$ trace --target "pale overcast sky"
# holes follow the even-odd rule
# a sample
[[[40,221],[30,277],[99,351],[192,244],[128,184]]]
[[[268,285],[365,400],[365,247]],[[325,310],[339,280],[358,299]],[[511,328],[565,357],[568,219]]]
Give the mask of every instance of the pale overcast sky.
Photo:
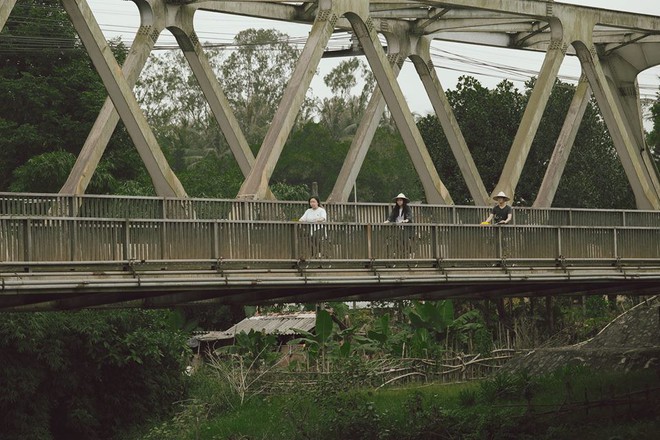
[[[539,69],[543,60],[543,53],[440,42],[436,41],[433,46],[445,55],[434,60],[441,82],[445,89],[455,89],[459,76],[467,74],[474,76],[486,87],[492,87],[506,78],[512,80],[520,88],[531,75],[526,71]],[[234,35],[244,29],[253,28],[274,28],[289,35],[292,39],[304,41],[309,31],[309,26],[229,15],[208,13],[201,11],[195,15],[195,24],[200,40],[205,42],[230,43]],[[139,15],[134,2],[115,0],[87,0],[107,38],[120,36],[129,45],[139,25]],[[404,66],[399,78],[399,83],[413,112],[423,115],[431,112],[432,108],[413,66],[408,62]],[[564,0],[565,3],[660,16],[660,0]],[[643,97],[654,98],[660,86],[660,67],[655,67],[640,74],[638,79]],[[319,71],[311,86],[315,96],[323,97],[327,92],[321,78],[342,60],[334,58],[322,60]],[[576,80],[580,73],[580,67],[575,57],[566,57],[560,72],[562,79],[568,81]],[[165,31],[159,39],[158,46],[170,47],[176,44],[172,35]],[[504,66],[514,68],[514,72],[503,70]]]

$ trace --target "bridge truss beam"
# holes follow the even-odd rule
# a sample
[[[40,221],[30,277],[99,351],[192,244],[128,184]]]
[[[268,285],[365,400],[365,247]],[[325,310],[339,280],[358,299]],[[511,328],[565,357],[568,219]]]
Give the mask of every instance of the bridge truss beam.
[[[123,120],[149,172],[158,195],[181,196],[186,194],[167,162],[131,91],[159,34],[166,28],[174,34],[188,61],[245,177],[238,197],[257,199],[272,197],[267,185],[293,126],[298,110],[322,57],[332,55],[325,49],[330,35],[337,30],[349,31],[356,37],[380,87],[374,95],[332,193],[331,201],[345,201],[364,160],[379,116],[385,105],[389,106],[424,188],[427,202],[452,204],[452,199],[433,164],[396,79],[403,59],[409,58],[413,61],[448,139],[475,204],[484,206],[490,201],[461,132],[447,102],[428,53],[434,41],[450,41],[546,52],[543,65],[494,193],[503,190],[513,195],[561,63],[567,54],[578,54],[586,83],[579,86],[535,205],[543,208],[551,204],[590,92],[597,100],[640,209],[660,209],[660,178],[644,140],[637,77],[640,72],[660,63],[660,17],[596,9],[547,1],[511,0],[503,3],[484,0],[388,1],[309,0],[296,2],[273,0],[188,0],[133,0],[140,12],[141,26],[122,72],[113,57],[86,0],[61,0],[110,95],[61,193],[83,194],[119,118]],[[253,156],[196,36],[192,18],[197,10],[227,13],[310,24],[310,35],[257,157]],[[17,1],[0,1],[0,28],[4,25]],[[379,33],[388,40],[388,57],[381,46]]]

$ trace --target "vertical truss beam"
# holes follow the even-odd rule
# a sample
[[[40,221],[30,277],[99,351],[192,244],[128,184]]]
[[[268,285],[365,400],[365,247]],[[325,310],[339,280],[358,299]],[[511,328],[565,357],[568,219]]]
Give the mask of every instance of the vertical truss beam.
[[[582,120],[591,96],[591,92],[589,84],[585,76],[583,74],[578,84],[565,119],[563,126],[556,143],[549,163],[537,196],[533,205],[534,208],[547,208],[551,206],[573,145]]]
[[[169,166],[145,117],[131,89],[110,49],[86,0],[62,0],[63,5],[71,20],[105,86],[139,153],[151,177],[156,192],[159,196],[180,197],[185,197],[186,193],[177,177]]]

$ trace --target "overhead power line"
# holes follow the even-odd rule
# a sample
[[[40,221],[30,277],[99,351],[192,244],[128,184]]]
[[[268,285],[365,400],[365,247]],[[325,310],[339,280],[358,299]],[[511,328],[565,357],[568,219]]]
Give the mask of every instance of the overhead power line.
[[[431,56],[435,66],[440,69],[478,76],[513,81],[526,81],[539,75],[538,70],[504,64],[468,56],[447,50],[431,47]],[[10,55],[47,50],[67,51],[72,50],[84,50],[76,37],[73,38],[62,29],[59,33],[58,27],[54,26],[49,36],[11,36],[3,32],[0,36],[0,55]],[[213,31],[206,31],[198,34],[205,48],[226,51],[234,51],[249,44],[235,42],[233,34]],[[38,26],[55,25],[61,22],[58,18],[45,16],[36,17],[21,15],[27,10],[27,6],[18,3],[9,18],[13,25],[26,24]],[[327,46],[328,51],[346,50],[352,46],[351,33],[342,31],[332,35]],[[274,50],[270,47],[282,43],[288,43],[301,50],[307,40],[307,36],[285,36],[275,41],[254,45],[264,50]],[[160,37],[162,41],[153,48],[157,51],[179,51],[175,38],[166,32]],[[125,34],[134,33],[135,29],[130,26],[112,24],[108,25],[100,24],[105,34],[121,34],[123,39]],[[641,99],[647,100],[656,98],[660,87],[656,84],[639,83]],[[562,81],[576,83],[579,76],[562,74],[558,76]],[[58,5],[39,4],[39,7],[55,10],[61,7]],[[133,42],[128,40],[123,43],[129,47]]]

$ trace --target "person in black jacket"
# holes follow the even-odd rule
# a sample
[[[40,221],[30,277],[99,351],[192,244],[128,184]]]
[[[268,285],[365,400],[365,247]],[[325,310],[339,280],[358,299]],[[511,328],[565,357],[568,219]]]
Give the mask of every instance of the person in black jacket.
[[[409,200],[402,192],[394,198],[395,204],[388,218],[384,223],[408,223],[412,222],[413,217],[411,208],[408,204]]]
[[[413,254],[412,247],[412,240],[413,234],[412,227],[407,227],[401,226],[391,234],[387,241],[388,253],[390,257],[399,258],[412,258]],[[388,218],[384,223],[394,223],[403,225],[412,222],[413,218],[412,210],[408,204],[409,200],[402,192],[394,198],[395,204]]]

